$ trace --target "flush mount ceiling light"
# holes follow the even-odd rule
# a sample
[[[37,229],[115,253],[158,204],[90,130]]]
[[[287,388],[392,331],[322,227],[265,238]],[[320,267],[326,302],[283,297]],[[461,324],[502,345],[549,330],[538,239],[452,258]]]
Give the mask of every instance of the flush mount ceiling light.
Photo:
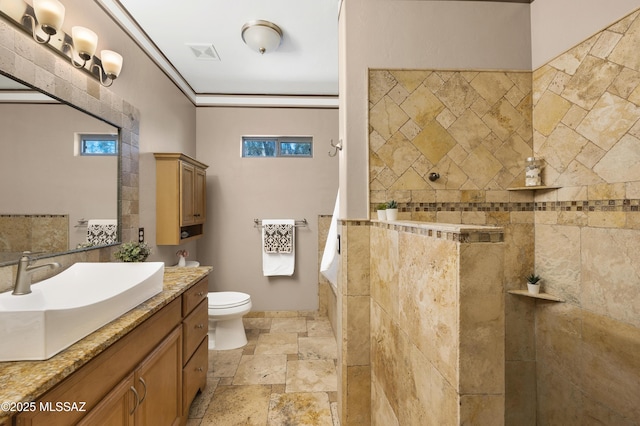
[[[283,34],[281,29],[275,24],[268,21],[260,20],[254,20],[243,25],[241,32],[242,39],[250,48],[262,54],[276,50],[280,44]]]

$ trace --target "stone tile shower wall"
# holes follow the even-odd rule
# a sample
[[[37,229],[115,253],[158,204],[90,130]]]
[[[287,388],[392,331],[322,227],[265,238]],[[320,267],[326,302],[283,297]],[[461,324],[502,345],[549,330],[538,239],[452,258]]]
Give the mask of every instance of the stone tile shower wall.
[[[534,270],[534,201],[532,192],[507,191],[511,187],[524,185],[524,160],[533,153],[531,72],[400,70],[371,70],[369,75],[370,187],[371,211],[378,203],[393,199],[397,200],[400,208],[399,218],[432,222],[495,225],[504,228],[504,285],[506,290],[523,288],[525,276]],[[509,295],[505,298],[506,362],[506,424],[535,425],[535,370],[534,305],[530,301]],[[430,172],[437,172],[442,177],[433,183],[428,178]]]
[[[370,136],[370,201],[373,209],[376,204],[392,199],[397,199],[403,218],[455,223],[461,222],[481,224],[487,222],[488,213],[511,211],[500,207],[511,201],[531,201],[521,197],[511,199],[506,190],[512,186],[522,186],[524,182],[524,161],[532,152],[531,109],[531,73],[434,71],[424,70],[371,70],[370,76],[369,103]],[[440,179],[432,183],[428,178],[430,172],[440,173]]]
[[[71,104],[120,128],[121,149],[118,178],[119,182],[118,202],[122,240],[127,241],[137,240],[139,216],[139,112],[135,107],[116,95],[87,74],[74,68],[67,59],[64,59],[43,46],[36,44],[31,37],[0,19],[0,69],[60,100]],[[58,256],[54,258],[65,267],[79,261],[112,261],[113,247],[100,249],[80,251]],[[12,288],[17,268],[15,266],[0,267],[0,292]],[[60,272],[48,270],[33,275],[34,279],[39,280]]]
[[[640,425],[640,246],[640,52],[640,12],[636,11],[533,72],[533,114],[535,155],[545,159],[544,179],[549,184],[561,186],[560,190],[536,196],[535,252],[536,270],[543,278],[546,291],[564,298],[565,304],[539,304],[536,311],[536,338],[539,424],[581,425],[585,424]]]
[[[438,229],[439,225],[414,227],[375,223],[371,227],[371,349],[372,417],[377,425],[452,425],[456,424],[499,425],[504,423],[504,396],[505,382],[503,259],[502,231],[497,227],[491,238],[473,242],[472,236],[459,231],[445,232]]]

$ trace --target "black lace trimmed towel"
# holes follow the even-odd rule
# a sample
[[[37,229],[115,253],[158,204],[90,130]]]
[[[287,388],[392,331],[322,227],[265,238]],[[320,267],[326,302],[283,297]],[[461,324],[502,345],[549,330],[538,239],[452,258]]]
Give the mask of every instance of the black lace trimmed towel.
[[[117,220],[112,220],[89,220],[87,227],[87,243],[94,245],[102,245],[116,243],[117,241]]]
[[[265,253],[273,254],[276,253],[291,253],[293,249],[293,230],[294,226],[290,224],[263,224],[264,240],[264,249]]]

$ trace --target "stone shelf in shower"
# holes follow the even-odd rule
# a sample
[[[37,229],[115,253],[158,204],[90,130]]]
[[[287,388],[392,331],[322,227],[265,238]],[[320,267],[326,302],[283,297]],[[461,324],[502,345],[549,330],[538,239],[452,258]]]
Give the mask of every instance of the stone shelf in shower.
[[[561,188],[560,186],[523,186],[521,187],[515,187],[507,188],[508,191],[516,191],[535,190],[551,190]]]
[[[522,296],[550,301],[559,302],[564,302],[564,300],[556,296],[551,295],[543,292],[536,294],[529,293],[527,290],[508,290],[508,293],[511,294]]]

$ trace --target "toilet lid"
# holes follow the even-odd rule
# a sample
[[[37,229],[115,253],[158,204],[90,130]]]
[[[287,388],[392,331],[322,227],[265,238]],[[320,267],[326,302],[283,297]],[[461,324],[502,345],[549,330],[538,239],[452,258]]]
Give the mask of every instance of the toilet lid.
[[[218,308],[227,308],[239,306],[248,303],[250,300],[250,295],[244,293],[238,292],[226,291],[228,292],[212,292],[208,294],[208,306]]]

